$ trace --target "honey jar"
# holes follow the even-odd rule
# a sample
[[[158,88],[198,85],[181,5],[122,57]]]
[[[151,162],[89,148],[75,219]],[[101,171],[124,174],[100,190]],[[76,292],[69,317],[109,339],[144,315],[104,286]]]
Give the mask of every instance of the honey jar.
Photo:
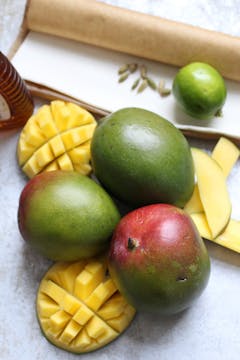
[[[0,131],[20,127],[24,125],[24,124],[33,113],[34,106],[32,98],[30,93],[24,81],[8,59],[4,54],[0,52]]]

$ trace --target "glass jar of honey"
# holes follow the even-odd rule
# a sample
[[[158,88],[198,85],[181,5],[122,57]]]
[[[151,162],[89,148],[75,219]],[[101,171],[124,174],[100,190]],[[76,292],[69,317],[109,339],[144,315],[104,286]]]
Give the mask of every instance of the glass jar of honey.
[[[24,124],[33,113],[34,106],[32,98],[30,93],[27,88],[25,83],[11,63],[8,59],[4,54],[0,52],[0,131],[20,127],[24,125]]]

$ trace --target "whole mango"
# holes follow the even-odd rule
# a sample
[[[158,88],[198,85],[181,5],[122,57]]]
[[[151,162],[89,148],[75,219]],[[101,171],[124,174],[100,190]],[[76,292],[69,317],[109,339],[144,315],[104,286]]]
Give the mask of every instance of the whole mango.
[[[116,228],[111,242],[109,258],[109,267],[110,273],[120,291],[137,310],[157,313],[167,315],[179,312],[190,306],[200,295],[207,285],[210,272],[210,260],[204,243],[191,219],[183,210],[169,204],[154,204],[137,209],[124,216]]]
[[[105,188],[117,198],[128,204],[136,207],[161,202],[173,204],[182,208],[190,197],[193,191],[194,183],[194,171],[193,162],[189,146],[184,136],[173,124],[156,114],[147,110],[136,108],[127,108],[118,111],[110,115],[103,119],[95,130],[91,144],[91,154],[93,169],[97,178]]]
[[[91,179],[75,172],[58,171],[45,172],[36,176],[27,183],[20,196],[18,212],[18,222],[20,231],[24,239],[38,251],[43,255],[52,260],[71,261],[91,257],[107,249],[113,231],[120,218],[120,215],[114,203],[108,194],[95,182]]]

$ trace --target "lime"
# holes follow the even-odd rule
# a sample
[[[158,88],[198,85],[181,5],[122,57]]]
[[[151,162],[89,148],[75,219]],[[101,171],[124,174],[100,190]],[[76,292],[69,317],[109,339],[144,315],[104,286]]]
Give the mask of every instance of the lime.
[[[219,114],[225,102],[227,93],[225,83],[219,72],[214,68],[208,64],[199,62],[193,62],[180,69],[175,78],[173,84],[173,93],[177,101],[188,114],[198,119],[210,119]]]

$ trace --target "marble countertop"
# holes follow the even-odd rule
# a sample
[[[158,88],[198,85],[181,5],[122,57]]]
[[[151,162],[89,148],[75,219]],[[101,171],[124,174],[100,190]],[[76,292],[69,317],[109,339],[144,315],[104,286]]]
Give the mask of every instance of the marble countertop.
[[[159,360],[238,360],[240,352],[239,332],[240,328],[240,309],[239,305],[240,291],[239,281],[240,275],[240,255],[206,241],[211,259],[211,275],[208,287],[192,308],[173,317],[165,318],[144,314],[138,314],[131,326],[116,342],[92,354],[83,355],[84,359],[113,360]],[[0,197],[1,201],[0,228],[1,239],[0,246],[0,359],[5,360],[51,360],[55,359],[74,360],[77,356],[58,349],[48,343],[41,333],[36,318],[34,304],[38,284],[50,263],[37,255],[23,243],[17,228],[17,210],[19,194],[26,182],[17,165],[15,152],[19,131],[12,131],[0,135]],[[238,36],[240,36],[240,0],[140,0],[136,1],[126,0],[105,0],[107,3],[149,13]],[[0,50],[7,54],[18,33],[24,11],[26,0],[0,0]],[[233,208],[234,217],[240,219],[240,189],[239,185],[240,171],[239,161],[233,170],[228,182]],[[191,140],[190,144],[209,150],[213,149],[214,141]]]

